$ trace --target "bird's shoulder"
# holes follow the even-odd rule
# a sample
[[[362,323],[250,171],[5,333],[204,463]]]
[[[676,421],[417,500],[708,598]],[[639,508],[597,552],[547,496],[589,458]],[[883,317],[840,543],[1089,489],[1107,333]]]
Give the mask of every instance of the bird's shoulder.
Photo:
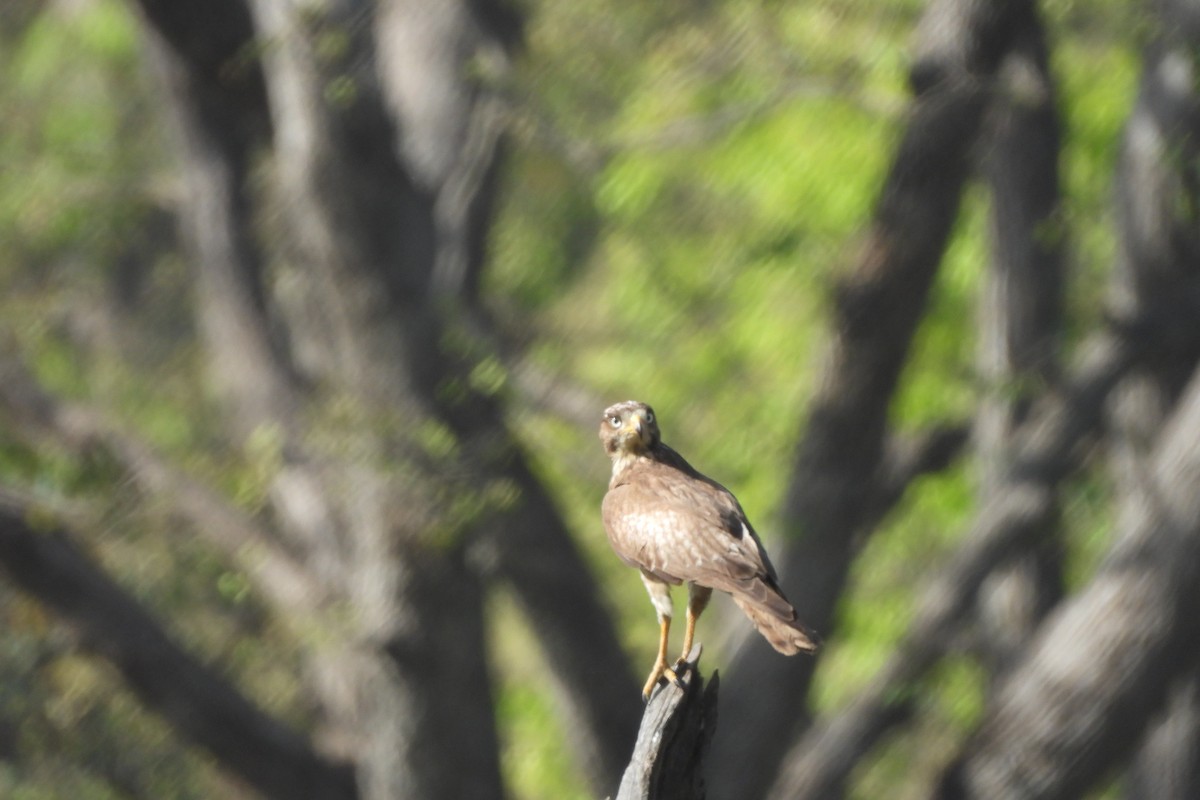
[[[736,498],[724,486],[700,472],[678,453],[665,444],[659,444],[650,452],[632,462],[620,475],[614,476],[613,485],[631,485],[645,492],[660,495],[666,500],[678,496],[693,500],[702,499],[722,505],[737,505]]]

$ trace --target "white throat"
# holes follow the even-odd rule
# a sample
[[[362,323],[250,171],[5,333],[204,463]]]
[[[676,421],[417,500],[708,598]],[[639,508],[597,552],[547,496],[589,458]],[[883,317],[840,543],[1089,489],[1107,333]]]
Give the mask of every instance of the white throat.
[[[638,454],[625,451],[620,451],[612,457],[612,476],[614,479],[623,471],[634,464],[640,456]]]

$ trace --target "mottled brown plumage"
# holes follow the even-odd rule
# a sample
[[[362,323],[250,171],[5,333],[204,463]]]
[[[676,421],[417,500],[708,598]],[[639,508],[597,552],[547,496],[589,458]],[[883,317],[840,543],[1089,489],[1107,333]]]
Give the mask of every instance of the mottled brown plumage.
[[[670,586],[688,582],[690,596],[682,662],[690,650],[696,621],[714,589],[728,593],[775,649],[787,655],[816,651],[815,638],[798,622],[796,612],[779,588],[775,573],[766,553],[736,498],[723,486],[695,470],[684,458],[662,442],[653,410],[643,403],[629,401],[606,408],[598,434],[613,463],[612,477],[602,505],[603,519],[610,543],[623,562],[640,570],[660,620],[660,652],[643,693],[647,696],[662,675],[678,680],[666,664],[666,647],[671,615]]]

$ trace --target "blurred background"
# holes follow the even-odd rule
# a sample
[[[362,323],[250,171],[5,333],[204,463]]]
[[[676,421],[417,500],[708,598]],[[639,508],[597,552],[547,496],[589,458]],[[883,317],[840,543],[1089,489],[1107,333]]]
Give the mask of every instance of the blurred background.
[[[1200,421],[1189,381],[1200,354],[1200,112],[1195,88],[1200,16],[1196,2],[1091,2],[615,0],[5,0],[0,22],[0,796],[16,798],[586,798],[614,794],[641,716],[639,688],[657,643],[655,616],[637,576],[610,553],[598,512],[611,468],[595,436],[603,408],[623,399],[652,403],[668,443],[737,494],[772,554],[786,592],[826,644],[817,659],[778,657],[721,598],[700,623],[704,672],[721,669],[720,723],[706,763],[710,798],[1195,797],[1200,793],[1200,595]]]

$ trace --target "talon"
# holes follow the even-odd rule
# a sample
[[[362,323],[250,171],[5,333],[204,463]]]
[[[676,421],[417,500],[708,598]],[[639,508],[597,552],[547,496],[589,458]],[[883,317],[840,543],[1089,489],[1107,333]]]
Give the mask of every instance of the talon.
[[[686,689],[685,685],[679,674],[673,669],[668,668],[664,670],[664,675],[680,689]]]
[[[675,675],[673,671],[669,670],[664,660],[661,660],[656,662],[651,672],[643,689],[642,695],[644,702],[648,703],[655,687],[663,676],[669,673],[670,679],[675,679]]]

